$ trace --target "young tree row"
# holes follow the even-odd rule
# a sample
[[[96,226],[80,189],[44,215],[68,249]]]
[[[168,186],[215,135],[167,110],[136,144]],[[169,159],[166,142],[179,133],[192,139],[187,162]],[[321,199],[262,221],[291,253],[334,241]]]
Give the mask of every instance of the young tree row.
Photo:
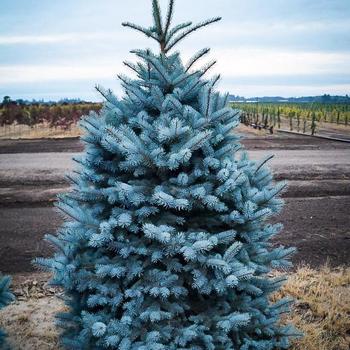
[[[38,124],[45,124],[51,128],[60,128],[64,130],[68,130],[79,121],[82,116],[87,114],[91,111],[100,111],[101,105],[97,103],[89,103],[85,102],[77,103],[56,103],[52,104],[40,103],[25,104],[18,101],[12,101],[8,98],[5,97],[2,104],[0,104],[0,126],[17,125],[19,124],[33,127]]]

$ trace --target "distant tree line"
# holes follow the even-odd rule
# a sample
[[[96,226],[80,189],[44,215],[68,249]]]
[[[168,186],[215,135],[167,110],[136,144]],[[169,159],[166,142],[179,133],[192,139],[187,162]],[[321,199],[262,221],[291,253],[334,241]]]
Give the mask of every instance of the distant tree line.
[[[314,96],[290,97],[289,98],[278,96],[268,97],[256,97],[246,98],[242,96],[234,95],[230,95],[229,98],[230,102],[246,102],[250,103],[254,102],[267,103],[302,103],[306,104],[310,103],[333,104],[350,104],[350,97],[347,95],[342,96],[340,95],[335,95],[323,94],[325,95]]]

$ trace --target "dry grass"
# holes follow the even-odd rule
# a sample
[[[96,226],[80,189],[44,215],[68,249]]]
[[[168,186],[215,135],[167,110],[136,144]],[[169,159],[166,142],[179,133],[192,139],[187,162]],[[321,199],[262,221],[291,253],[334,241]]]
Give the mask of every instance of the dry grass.
[[[286,296],[292,296],[296,301],[291,314],[287,315],[283,322],[293,323],[296,327],[304,333],[304,337],[294,342],[290,350],[348,350],[350,346],[350,268],[331,269],[326,266],[317,271],[307,267],[302,267],[290,276],[289,280],[282,290],[274,295],[274,299]],[[0,326],[7,330],[13,350],[59,350],[58,341],[58,334],[53,322],[55,313],[64,309],[62,301],[56,297],[50,295],[51,291],[42,282],[47,276],[34,275],[31,281],[27,275],[26,280],[14,278],[14,287],[16,294],[19,293],[19,300],[6,308],[0,311]]]
[[[47,125],[43,124],[38,124],[31,128],[26,125],[13,125],[0,127],[0,139],[28,139],[51,138],[58,138],[73,137],[77,137],[82,135],[82,130],[76,125],[71,126],[70,130],[65,130],[58,128],[51,128]],[[263,136],[270,135],[269,131],[264,129],[260,130],[249,127],[243,124],[239,124],[235,131],[246,135],[250,135]]]
[[[60,128],[51,128],[47,125],[43,124],[38,124],[31,128],[26,125],[13,125],[0,127],[0,139],[26,139],[49,138],[57,138],[74,137],[82,135],[81,129],[77,125],[73,125],[69,130],[64,130]]]
[[[26,125],[13,125],[0,127],[0,139],[30,139],[53,138],[77,137],[82,135],[82,130],[76,125],[72,125],[69,130],[65,130],[58,128],[51,128],[47,125],[43,124],[38,124],[31,128]],[[350,126],[340,125],[322,122],[317,124],[316,135],[323,132],[331,132],[340,133],[346,135],[350,134]],[[239,124],[235,131],[248,136],[263,136],[272,137],[278,134],[277,125],[276,126],[273,134],[271,135],[269,131],[264,129],[259,130],[243,124]],[[288,119],[282,119],[281,128],[285,130],[290,130]],[[311,130],[309,124],[308,125],[306,134],[310,134]],[[297,131],[296,123],[294,123],[293,131]],[[302,122],[299,129],[302,134]]]
[[[280,292],[276,293],[275,298],[290,296],[295,299],[295,303],[292,312],[288,314],[285,321],[292,324],[304,333],[304,337],[300,339],[293,344],[293,349],[298,350],[350,350],[350,268],[340,268],[332,270],[326,266],[318,270],[314,270],[308,267],[299,268],[297,272],[291,275],[287,283]]]
[[[1,327],[5,329],[8,335],[9,342],[12,350],[56,350],[60,349],[58,345],[58,333],[54,323],[54,314],[63,310],[63,305],[62,301],[55,297],[45,297],[43,298],[17,302],[9,306],[5,310],[1,310],[0,317],[0,321]]]

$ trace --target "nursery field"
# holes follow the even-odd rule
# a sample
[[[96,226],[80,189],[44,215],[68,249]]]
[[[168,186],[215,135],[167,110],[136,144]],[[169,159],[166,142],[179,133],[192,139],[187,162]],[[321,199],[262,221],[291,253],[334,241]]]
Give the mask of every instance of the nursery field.
[[[261,103],[257,102],[236,102],[231,104],[232,107],[242,110],[241,122],[247,125],[250,125],[256,128],[261,128],[277,130],[285,130],[305,134],[330,136],[350,139],[350,105],[347,103],[298,103],[284,102],[278,103],[274,102],[268,103]]]
[[[44,103],[26,103],[19,101],[13,101],[9,98],[5,99],[0,105],[0,139],[37,138],[48,137],[52,138],[77,136],[81,133],[77,126],[77,123],[83,115],[87,114],[91,111],[97,111],[101,108],[101,104],[97,103],[82,102],[70,103],[66,102]]]
[[[310,121],[314,119],[318,122],[325,122],[348,126],[350,123],[350,104],[346,103],[304,103],[282,102],[278,103],[274,102],[266,102],[260,103],[257,101],[248,103],[242,102],[231,103],[232,107],[243,110],[246,114],[256,118],[259,116],[258,122],[259,121],[265,122],[265,117],[267,117],[267,121],[276,125],[279,123],[279,117],[283,116],[291,119],[299,124],[301,130],[303,120]],[[264,118],[260,119],[261,115]]]
[[[350,140],[350,105],[345,103],[248,103],[236,102],[231,104],[232,107],[242,110],[241,123],[259,129],[272,130],[281,130],[310,135],[318,135]],[[77,137],[81,135],[81,131],[77,125],[80,118],[92,111],[98,111],[101,107],[100,103],[81,102],[77,103],[68,102],[54,103],[35,103],[25,104],[21,102],[9,100],[0,104],[0,139],[25,139]]]

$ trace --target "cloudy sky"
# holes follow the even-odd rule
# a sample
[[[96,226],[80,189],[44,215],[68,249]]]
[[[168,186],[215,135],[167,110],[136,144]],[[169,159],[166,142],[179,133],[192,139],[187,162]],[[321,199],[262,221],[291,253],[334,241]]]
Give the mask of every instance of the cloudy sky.
[[[195,22],[214,16],[223,16],[222,21],[193,34],[178,46],[184,60],[203,47],[211,47],[211,58],[217,59],[218,63],[214,71],[222,74],[220,89],[237,95],[252,96],[294,96],[324,94],[350,94],[350,0],[177,0],[174,18],[175,22],[191,20]],[[146,26],[151,22],[150,0],[1,0],[0,13],[0,96],[9,95],[13,98],[40,99],[80,98],[92,100],[101,99],[94,89],[96,82],[114,90],[117,94],[121,93],[115,74],[127,72],[121,61],[126,59],[135,60],[129,51],[135,48],[156,48],[152,41],[138,33],[121,26],[121,22],[128,20]],[[167,0],[160,0],[162,7],[166,6]]]

